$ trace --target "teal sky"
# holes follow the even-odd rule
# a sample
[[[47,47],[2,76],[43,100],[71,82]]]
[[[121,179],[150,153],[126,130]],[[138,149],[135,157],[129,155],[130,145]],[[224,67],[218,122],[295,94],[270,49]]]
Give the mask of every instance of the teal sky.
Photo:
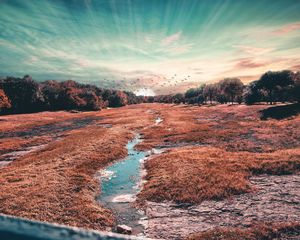
[[[300,70],[300,0],[150,0],[6,0],[0,0],[0,76],[21,76],[29,74],[39,81],[51,79],[64,80],[72,79],[84,83],[92,83],[99,86],[136,91],[144,94],[177,92],[204,83],[216,81],[225,77],[239,77],[246,82],[253,80],[267,70],[278,70],[285,69]]]

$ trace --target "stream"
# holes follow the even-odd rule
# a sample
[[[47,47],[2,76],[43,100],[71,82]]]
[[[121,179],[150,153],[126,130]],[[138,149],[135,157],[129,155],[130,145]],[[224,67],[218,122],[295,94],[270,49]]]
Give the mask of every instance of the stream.
[[[144,215],[143,211],[139,210],[133,206],[133,203],[136,195],[140,189],[142,175],[141,166],[142,168],[142,163],[147,156],[149,156],[149,152],[138,151],[133,148],[141,141],[140,135],[136,135],[134,139],[128,142],[126,146],[129,155],[124,159],[115,163],[101,171],[100,170],[101,186],[101,194],[97,199],[106,207],[112,210],[116,216],[118,225],[124,224],[132,228],[132,234],[138,235],[143,233],[143,226],[139,222]]]
[[[134,205],[137,193],[140,191],[143,183],[142,178],[145,173],[143,170],[143,162],[149,157],[155,154],[159,154],[164,151],[161,149],[153,149],[150,151],[139,151],[135,150],[135,146],[142,141],[141,136],[137,133],[133,140],[129,141],[126,146],[128,153],[127,157],[120,161],[116,162],[104,169],[99,171],[101,183],[101,195],[97,197],[97,200],[107,208],[112,210],[117,220],[117,225],[124,225],[129,226],[132,230],[132,234],[135,235],[143,236],[144,230],[144,226],[143,221],[146,217],[144,211],[137,209]],[[164,120],[157,116],[155,120],[155,125],[159,124]]]

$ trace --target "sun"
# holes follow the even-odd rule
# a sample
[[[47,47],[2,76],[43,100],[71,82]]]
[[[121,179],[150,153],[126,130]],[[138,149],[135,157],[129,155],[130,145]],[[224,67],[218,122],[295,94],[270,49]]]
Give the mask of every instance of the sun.
[[[152,89],[148,88],[142,88],[138,89],[135,91],[133,92],[138,96],[154,96],[155,94],[155,93]]]

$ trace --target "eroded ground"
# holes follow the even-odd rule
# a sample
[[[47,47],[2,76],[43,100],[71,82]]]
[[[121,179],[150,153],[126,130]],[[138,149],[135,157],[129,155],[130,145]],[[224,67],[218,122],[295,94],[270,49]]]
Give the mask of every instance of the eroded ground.
[[[155,156],[146,161],[145,166],[147,173],[142,191],[138,196],[138,204],[147,212],[147,219],[144,219],[146,235],[155,238],[184,238],[189,236],[198,239],[208,239],[213,235],[201,233],[220,227],[235,228],[231,232],[239,233],[248,229],[259,222],[271,224],[287,223],[293,226],[289,231],[295,233],[300,220],[299,195],[300,137],[300,116],[294,116],[280,120],[272,119],[261,121],[259,111],[269,107],[265,105],[249,106],[192,106],[161,104],[144,104],[87,113],[68,113],[64,112],[17,115],[0,117],[0,162],[14,161],[0,169],[0,209],[2,213],[96,229],[110,229],[114,223],[114,217],[111,211],[100,206],[94,199],[99,192],[99,184],[94,176],[103,167],[126,156],[126,143],[137,133],[142,134],[144,141],[137,146],[138,149],[149,150],[153,148],[165,148],[164,153]],[[231,234],[229,239],[237,239],[237,235]]]

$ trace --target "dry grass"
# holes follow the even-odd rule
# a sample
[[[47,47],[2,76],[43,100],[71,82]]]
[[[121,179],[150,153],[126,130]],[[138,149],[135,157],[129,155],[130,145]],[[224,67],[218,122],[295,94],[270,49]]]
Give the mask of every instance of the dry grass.
[[[237,194],[253,191],[247,178],[253,174],[263,173],[270,174],[287,174],[299,171],[300,167],[300,148],[284,150],[280,150],[270,153],[229,152],[218,148],[208,147],[186,147],[172,150],[153,158],[145,163],[147,171],[146,182],[142,191],[139,196],[142,200],[160,201],[169,200],[180,202],[186,202],[199,203],[204,200],[213,199],[220,199]]]
[[[300,168],[300,116],[296,116],[282,120],[270,120],[264,121],[260,120],[260,111],[267,107],[262,105],[250,106],[241,105],[237,106],[211,106],[197,107],[168,105],[168,109],[164,106],[155,106],[155,108],[164,120],[162,124],[144,130],[145,140],[138,148],[147,149],[163,145],[168,145],[176,147],[166,153],[147,161],[145,166],[148,173],[146,177],[147,182],[139,196],[141,200],[149,200],[156,201],[171,200],[181,202],[191,202],[198,203],[207,199],[219,199],[237,194],[248,192],[253,190],[250,186],[248,179],[250,175],[263,173],[272,174],[288,174],[298,172]],[[176,148],[177,145],[183,143],[200,145],[194,147]]]
[[[10,131],[19,131],[24,130],[43,125],[60,122],[71,119],[81,118],[95,115],[95,112],[83,112],[74,114],[74,113],[67,112],[63,111],[58,111],[60,112],[46,112],[26,114],[20,114],[0,116],[0,133],[2,133]]]
[[[189,240],[263,240],[282,239],[286,239],[290,236],[300,236],[300,223],[295,223],[267,224],[262,223],[253,225],[251,228],[244,229],[238,228],[223,228],[192,234],[185,239]],[[292,238],[295,239],[297,238]]]
[[[99,203],[94,200],[99,193],[99,183],[95,178],[96,172],[110,163],[126,156],[127,152],[125,146],[133,134],[133,130],[151,123],[153,116],[138,117],[144,109],[131,109],[135,114],[131,115],[131,110],[123,109],[115,109],[94,113],[92,114],[102,118],[96,124],[67,132],[63,139],[52,142],[44,149],[25,155],[4,168],[0,169],[0,212],[7,214],[45,221],[54,222],[87,228],[102,230],[113,225],[114,217],[110,211],[101,207]],[[24,115],[22,121],[20,116],[5,116],[12,119],[12,124],[21,126],[16,130],[25,129],[29,130],[33,127],[39,126],[43,120],[46,125],[50,121],[43,119],[44,114],[49,115],[47,113]],[[5,149],[15,150],[19,146],[23,146],[34,140],[19,138],[3,138],[2,141],[9,140],[6,144]],[[57,122],[66,120],[65,116],[60,116],[61,112],[57,112]],[[102,128],[102,124],[110,123],[112,128]],[[34,141],[41,140],[48,136],[36,136]],[[8,125],[0,126],[2,130],[10,129]],[[49,113],[54,119],[55,113]],[[34,120],[29,124],[24,123]],[[122,119],[118,113],[122,114]]]
[[[300,138],[300,118],[299,116],[279,121],[277,120],[270,120],[264,121],[260,120],[260,111],[267,107],[263,105],[249,106],[242,105],[238,106],[210,106],[197,107],[189,106],[161,105],[153,104],[153,108],[157,110],[159,114],[164,120],[162,124],[148,128],[143,131],[146,140],[139,146],[142,149],[150,149],[156,146],[178,143],[193,143],[207,145],[220,148],[229,151],[269,152],[280,149],[293,148],[299,146]]]
[[[95,195],[98,194],[99,184],[94,177],[96,171],[126,155],[125,145],[134,132],[141,132],[145,139],[137,148],[150,149],[155,146],[183,144],[199,144],[200,146],[176,148],[146,162],[148,172],[146,185],[140,196],[141,200],[149,199],[157,201],[168,200],[199,202],[204,199],[221,198],[244,192],[252,191],[247,178],[252,174],[264,173],[273,174],[291,173],[299,170],[300,116],[295,116],[289,119],[260,121],[259,111],[267,106],[213,106],[209,107],[177,106],[165,104],[142,104],[115,109],[110,109],[99,112],[80,113],[52,112],[6,116],[1,116],[0,133],[29,130],[34,127],[52,123],[62,123],[69,119],[89,117],[101,117],[93,125],[64,133],[64,138],[50,144],[44,149],[26,155],[0,170],[0,212],[13,215],[95,229],[103,229],[114,224],[111,212],[101,207],[95,200]],[[47,141],[48,135],[28,138],[18,137],[1,138],[0,152],[6,152]],[[157,125],[153,124],[156,116],[160,116],[164,121]],[[102,128],[106,123],[112,128]]]
[[[23,158],[17,160],[12,164],[0,170],[0,184],[1,188],[0,203],[1,201],[0,210],[2,213],[25,217],[45,221],[55,222],[77,226],[98,229],[103,229],[107,226],[111,226],[113,222],[113,216],[109,211],[102,208],[95,202],[94,198],[98,191],[99,187],[97,182],[94,177],[96,171],[110,162],[126,156],[126,151],[124,147],[130,136],[130,132],[119,129],[110,130],[104,129],[85,129],[85,130],[66,137],[64,141],[56,142],[39,152],[30,154]]]
[[[94,115],[94,113],[82,113],[72,114],[74,113],[59,111],[61,112],[45,112],[29,114],[20,114],[12,115],[0,116],[0,154],[15,151],[26,147],[44,144],[52,140],[50,137],[46,135],[37,137],[36,136],[28,137],[5,137],[5,134],[25,131],[29,131],[33,128],[50,124],[62,123],[69,120],[88,117]]]

